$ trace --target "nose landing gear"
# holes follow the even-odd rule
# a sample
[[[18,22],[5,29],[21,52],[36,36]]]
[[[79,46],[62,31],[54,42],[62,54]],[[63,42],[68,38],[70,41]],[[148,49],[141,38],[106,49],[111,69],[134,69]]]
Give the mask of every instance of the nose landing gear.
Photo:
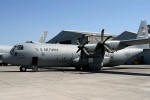
[[[26,72],[28,68],[29,69],[32,69],[32,71],[37,72],[38,70],[38,65],[37,67],[38,63],[38,57],[32,57],[32,65],[30,66],[20,66],[20,72]]]

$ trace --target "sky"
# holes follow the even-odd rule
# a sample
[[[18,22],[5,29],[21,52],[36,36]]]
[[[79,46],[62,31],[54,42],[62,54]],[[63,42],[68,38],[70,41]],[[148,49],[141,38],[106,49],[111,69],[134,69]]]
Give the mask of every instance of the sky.
[[[37,41],[44,30],[45,31],[49,31],[48,35],[47,40],[49,40],[59,33],[60,31],[65,30],[76,30],[81,31],[98,32],[102,30],[104,28],[106,33],[119,34],[126,30],[137,32],[139,25],[141,20],[146,20],[150,25],[150,0],[0,0],[0,45],[12,45],[23,42],[31,40],[33,41]]]

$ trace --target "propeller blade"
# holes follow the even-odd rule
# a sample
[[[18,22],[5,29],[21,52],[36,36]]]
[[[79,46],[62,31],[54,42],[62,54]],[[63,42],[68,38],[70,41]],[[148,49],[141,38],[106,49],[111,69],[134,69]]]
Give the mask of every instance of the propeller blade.
[[[78,44],[78,50],[76,52],[77,54],[80,50],[81,52],[81,59],[83,55],[83,53],[84,53],[89,56],[89,54],[85,47],[86,43],[87,45],[89,41],[87,41],[84,43],[80,43],[80,40],[84,39],[84,38],[89,36],[83,35],[82,35],[81,38],[78,39],[76,43]],[[83,42],[83,41],[82,40],[82,42]]]
[[[79,48],[76,53],[77,53],[82,49]]]
[[[89,56],[89,54],[85,48],[83,48],[84,53]]]
[[[113,53],[113,51],[106,45],[104,45],[105,48],[108,53]]]
[[[101,40],[103,43],[104,37],[104,29],[102,29],[101,34]]]
[[[104,43],[111,38],[112,38],[112,36],[108,36],[104,41],[103,43]]]
[[[76,42],[79,46],[80,45],[79,38]]]

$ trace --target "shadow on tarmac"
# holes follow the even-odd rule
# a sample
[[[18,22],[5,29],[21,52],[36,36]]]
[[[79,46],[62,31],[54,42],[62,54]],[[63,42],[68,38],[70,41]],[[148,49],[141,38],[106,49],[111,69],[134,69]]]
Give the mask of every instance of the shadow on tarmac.
[[[119,70],[124,69],[132,69],[130,70],[135,69],[150,69],[150,68],[146,67],[141,67],[143,68],[137,67],[110,67],[112,68],[109,67],[105,68],[101,71],[95,71],[91,72],[85,71],[77,71],[73,68],[63,68],[65,67],[61,68],[59,68],[55,67],[57,68],[52,68],[40,69],[39,72],[77,72],[72,74],[95,74],[99,73],[102,74],[100,73],[109,74],[124,75],[139,76],[150,76],[150,74],[148,73],[144,73],[130,72],[125,71],[127,72],[122,71],[124,70],[121,71]],[[26,72],[14,71],[0,71],[0,73],[3,72],[13,72],[24,73]],[[33,70],[28,70],[30,71],[26,71],[28,72],[37,73],[32,71]]]
[[[70,72],[78,72],[75,74],[93,74],[97,73],[112,74],[125,75],[140,76],[150,76],[150,74],[148,73],[143,73],[129,72],[120,71],[118,70],[125,69],[132,69],[130,70],[135,69],[140,69],[138,70],[143,69],[150,69],[150,68],[146,67],[141,67],[143,68],[137,67],[114,67],[112,68],[108,67],[106,68],[101,71],[95,71],[91,72],[85,71],[77,71],[74,69],[69,69],[63,68],[59,69],[57,68],[53,68],[53,71]],[[48,69],[47,71],[52,71],[52,69]],[[43,72],[45,72],[44,70]]]
[[[150,74],[146,73],[140,73],[128,72],[124,72],[112,71],[102,71],[98,73],[112,74],[125,75],[140,76],[150,76]]]

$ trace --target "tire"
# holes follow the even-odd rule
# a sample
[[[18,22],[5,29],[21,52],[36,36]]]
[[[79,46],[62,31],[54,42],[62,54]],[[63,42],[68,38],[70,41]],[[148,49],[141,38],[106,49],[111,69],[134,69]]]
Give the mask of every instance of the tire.
[[[20,72],[26,72],[26,67],[22,66],[20,68]]]

